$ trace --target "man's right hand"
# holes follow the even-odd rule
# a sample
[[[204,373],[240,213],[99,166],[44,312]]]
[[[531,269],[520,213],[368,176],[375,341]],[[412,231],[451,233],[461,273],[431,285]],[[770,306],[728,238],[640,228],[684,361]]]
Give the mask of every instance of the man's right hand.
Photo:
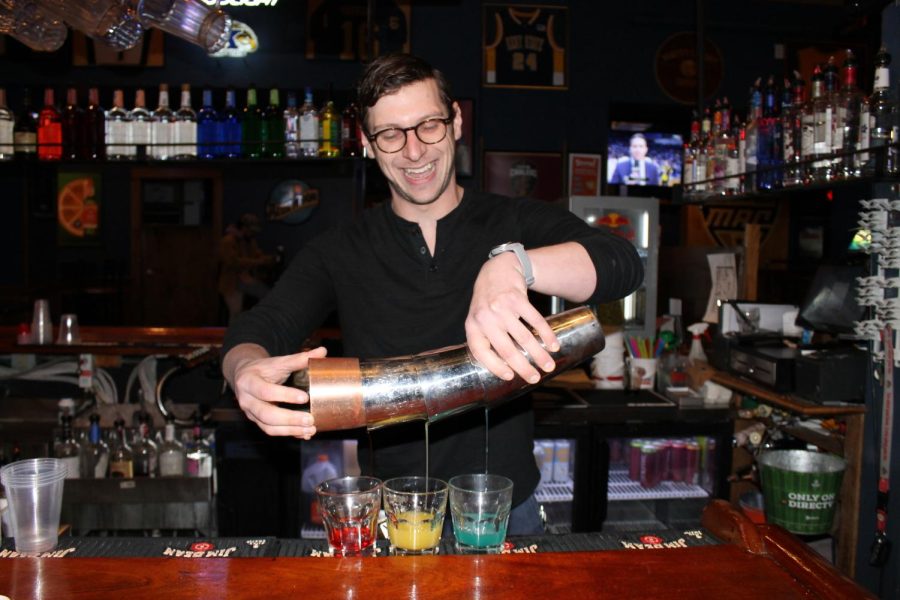
[[[310,351],[279,357],[269,357],[262,347],[252,344],[242,344],[228,351],[223,361],[223,372],[235,392],[239,404],[244,413],[266,433],[273,436],[292,436],[308,440],[316,433],[313,416],[309,412],[294,410],[280,406],[280,404],[306,404],[310,399],[305,391],[282,385],[293,372],[308,368],[309,358],[325,358],[326,350],[323,346]]]

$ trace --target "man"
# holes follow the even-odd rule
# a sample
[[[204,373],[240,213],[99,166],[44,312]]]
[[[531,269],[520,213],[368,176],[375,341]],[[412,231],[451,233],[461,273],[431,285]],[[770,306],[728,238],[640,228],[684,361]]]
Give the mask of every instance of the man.
[[[630,138],[629,145],[629,157],[623,157],[617,163],[614,171],[609,179],[609,183],[614,184],[643,185],[660,185],[660,174],[658,166],[650,159],[646,158],[648,150],[647,140],[643,134],[637,133]]]
[[[253,214],[248,213],[241,216],[237,223],[228,227],[225,234],[220,241],[218,287],[229,313],[229,324],[244,307],[245,296],[257,301],[267,294],[270,288],[261,277],[261,272],[275,265],[275,257],[264,253],[259,247],[255,239],[261,230],[259,218]]]
[[[310,438],[317,431],[311,414],[279,406],[305,404],[307,393],[280,384],[293,372],[307,367],[309,358],[325,356],[323,347],[298,353],[301,344],[333,309],[339,313],[344,355],[369,359],[408,355],[466,342],[476,360],[498,377],[538,382],[540,374],[521,353],[523,348],[545,372],[554,369],[553,359],[529,330],[530,325],[551,352],[560,346],[546,320],[528,301],[528,289],[578,302],[605,302],[631,293],[642,281],[642,267],[633,245],[549,203],[466,191],[455,182],[454,151],[463,120],[443,75],[422,60],[404,53],[381,56],[367,67],[357,89],[364,143],[390,184],[391,200],[367,211],[356,220],[315,237],[297,255],[269,295],[252,310],[241,315],[225,335],[223,371],[246,415],[268,434]],[[509,476],[514,482],[513,510],[508,530],[510,534],[538,533],[541,525],[533,492],[540,478],[533,455],[533,417],[528,399],[520,398],[490,410],[488,471]],[[485,415],[471,411],[429,424],[430,476],[442,478],[485,470]],[[361,433],[359,461],[363,472],[383,478],[425,473],[423,424],[406,423]],[[522,263],[515,252],[503,252],[488,260],[490,250],[506,242],[521,242],[527,250]],[[534,280],[525,281],[529,261]]]

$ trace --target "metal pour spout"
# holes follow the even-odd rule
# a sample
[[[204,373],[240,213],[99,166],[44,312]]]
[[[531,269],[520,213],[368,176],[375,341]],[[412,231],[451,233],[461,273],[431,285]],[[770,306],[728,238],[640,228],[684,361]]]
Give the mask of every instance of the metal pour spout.
[[[415,355],[375,360],[361,360],[357,358],[332,358],[310,359],[308,368],[291,375],[291,384],[308,391],[310,399],[309,406],[318,432],[365,427],[372,429],[412,420],[433,421],[481,406],[489,406],[517,397],[538,385],[529,383],[517,376],[509,382],[496,377],[473,358],[466,345],[462,344]],[[580,363],[604,349],[605,341],[601,326],[592,309],[581,307],[550,316],[547,320],[560,342],[560,350],[551,354],[556,364],[554,371],[545,373],[539,369],[544,381]],[[529,354],[522,352],[534,364]]]

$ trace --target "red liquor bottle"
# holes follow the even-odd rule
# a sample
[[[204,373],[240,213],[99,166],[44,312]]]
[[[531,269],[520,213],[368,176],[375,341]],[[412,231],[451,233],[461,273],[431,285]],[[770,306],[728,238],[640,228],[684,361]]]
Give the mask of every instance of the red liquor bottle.
[[[61,117],[54,104],[54,92],[52,88],[46,88],[44,95],[44,106],[39,113],[38,130],[38,159],[43,160],[60,160],[62,156],[62,143],[63,139]]]

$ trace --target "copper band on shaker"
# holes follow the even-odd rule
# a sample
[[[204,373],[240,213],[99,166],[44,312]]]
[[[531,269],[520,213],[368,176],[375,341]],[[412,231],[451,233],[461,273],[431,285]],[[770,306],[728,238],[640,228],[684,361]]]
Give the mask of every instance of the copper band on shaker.
[[[360,363],[358,358],[328,358],[326,359],[310,359],[308,367],[310,398],[310,411],[314,418],[317,430],[325,431],[363,427],[367,422],[363,396]]]

